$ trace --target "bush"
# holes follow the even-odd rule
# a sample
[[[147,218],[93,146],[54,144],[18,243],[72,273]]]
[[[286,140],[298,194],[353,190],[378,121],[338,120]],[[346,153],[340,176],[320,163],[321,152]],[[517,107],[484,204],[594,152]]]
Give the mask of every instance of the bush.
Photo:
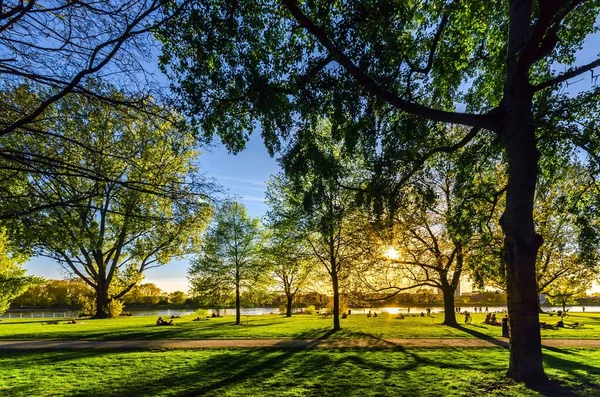
[[[123,312],[124,305],[123,301],[115,299],[111,299],[106,305],[103,309],[104,313],[110,318],[117,317]]]
[[[88,316],[90,317],[94,316],[96,313],[96,301],[94,297],[88,296],[83,296],[79,298],[79,303],[78,305],[81,311],[80,317],[84,317]]]
[[[310,305],[305,308],[304,313],[309,314],[315,314],[316,310],[315,306],[314,305]]]
[[[205,309],[198,309],[193,312],[193,316],[204,318],[209,317],[209,311]]]

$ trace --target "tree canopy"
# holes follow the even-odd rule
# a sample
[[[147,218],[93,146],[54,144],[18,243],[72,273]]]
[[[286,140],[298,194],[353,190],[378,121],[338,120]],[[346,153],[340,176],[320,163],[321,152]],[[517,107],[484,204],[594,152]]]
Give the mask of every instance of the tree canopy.
[[[30,287],[35,285],[41,283],[42,279],[38,277],[30,276],[25,276],[26,271],[20,267],[28,258],[26,253],[18,251],[20,250],[9,242],[8,235],[5,229],[1,227],[0,232],[0,316],[9,308],[11,301],[23,293]]]
[[[126,107],[117,108],[86,96],[70,96],[55,104],[48,112],[48,117],[36,125],[45,131],[43,140],[38,136],[6,136],[4,149],[27,154],[38,160],[16,172],[5,171],[8,177],[3,180],[2,187],[7,194],[3,205],[24,209],[36,208],[38,211],[23,211],[23,215],[13,221],[15,230],[21,232],[20,242],[33,247],[35,254],[51,258],[62,264],[69,272],[82,279],[96,291],[97,316],[104,316],[103,308],[113,299],[119,299],[141,280],[143,272],[149,268],[166,264],[174,257],[180,257],[189,252],[210,218],[210,197],[213,185],[199,173],[195,163],[197,156],[194,139],[184,130],[159,118],[154,118]],[[72,165],[69,169],[54,168],[54,158]],[[63,145],[65,138],[73,139],[69,145]],[[6,160],[10,171],[11,160]]]
[[[543,370],[537,305],[535,263],[542,238],[536,233],[533,214],[540,145],[543,139],[554,139],[567,148],[579,147],[589,152],[592,165],[597,152],[597,119],[600,89],[592,84],[573,95],[559,93],[560,86],[585,73],[592,73],[593,84],[600,59],[582,60],[577,56],[587,38],[597,31],[598,1],[564,0],[551,1],[513,0],[504,2],[431,0],[422,2],[345,2],[284,0],[280,1],[192,2],[157,32],[164,45],[161,60],[164,70],[173,79],[175,92],[182,97],[181,110],[202,128],[207,138],[216,133],[234,152],[241,149],[255,125],[259,124],[268,149],[278,150],[280,139],[316,126],[323,117],[329,117],[333,123],[332,136],[351,144],[361,139],[371,143],[371,148],[385,148],[372,135],[378,128],[390,131],[391,138],[401,142],[407,161],[399,169],[398,182],[406,181],[431,155],[458,150],[479,135],[494,135],[505,153],[508,170],[505,207],[502,217],[506,262],[508,303],[511,332],[511,353],[508,374],[512,379],[539,383],[547,379]],[[462,124],[471,128],[459,139],[450,139],[436,123]],[[585,109],[586,114],[572,114],[572,108]]]
[[[259,220],[248,215],[245,206],[233,201],[226,201],[218,209],[213,222],[204,236],[201,244],[198,248],[198,253],[189,270],[189,278],[191,285],[191,295],[204,306],[220,308],[233,303],[236,309],[236,324],[240,325],[241,292],[250,291],[265,277],[265,264],[258,256],[261,245],[261,236],[259,228]]]

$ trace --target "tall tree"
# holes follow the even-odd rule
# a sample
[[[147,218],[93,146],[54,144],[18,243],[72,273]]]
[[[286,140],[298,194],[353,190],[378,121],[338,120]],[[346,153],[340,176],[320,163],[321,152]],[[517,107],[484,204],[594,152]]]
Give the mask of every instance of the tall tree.
[[[138,283],[147,269],[169,263],[173,257],[179,257],[191,251],[194,239],[206,225],[210,215],[208,202],[211,185],[198,172],[194,163],[197,157],[193,138],[184,130],[159,118],[152,118],[146,113],[107,105],[102,102],[82,96],[71,96],[53,106],[52,114],[42,126],[47,130],[46,138],[7,136],[4,149],[28,153],[35,158],[61,158],[70,164],[77,164],[96,175],[93,179],[75,170],[56,172],[52,163],[37,163],[33,172],[16,172],[2,182],[6,191],[13,193],[15,206],[36,207],[40,210],[13,221],[22,231],[22,242],[33,246],[36,254],[54,259],[68,271],[85,281],[96,291],[96,317],[106,317],[104,309],[112,299],[119,299]],[[61,137],[72,137],[74,142],[87,142],[83,145],[74,144],[64,145],[62,139],[54,139],[53,131],[61,131]],[[87,198],[64,206],[52,205],[83,195]]]
[[[371,260],[379,248],[372,233],[370,219],[355,201],[356,192],[342,187],[351,184],[357,176],[354,170],[357,165],[349,159],[341,156],[341,144],[337,144],[331,137],[331,131],[334,127],[329,120],[322,120],[312,129],[308,129],[292,141],[280,161],[287,173],[274,178],[271,182],[267,195],[270,208],[270,217],[277,219],[285,219],[295,223],[296,230],[303,234],[305,241],[309,244],[312,258],[323,266],[330,277],[333,296],[333,319],[335,332],[340,329],[340,292],[349,279],[357,264]]]
[[[259,226],[259,220],[248,215],[245,207],[237,202],[227,201],[218,210],[212,224],[204,237],[197,256],[193,261],[189,271],[189,278],[191,285],[191,295],[210,305],[219,307],[228,303],[233,292],[236,311],[235,325],[241,324],[241,293],[245,290],[250,290],[264,275],[264,264],[258,257],[261,241],[261,236]]]
[[[493,133],[505,150],[508,169],[506,203],[501,223],[504,234],[509,317],[512,336],[508,376],[518,381],[539,382],[548,379],[543,371],[535,276],[536,257],[543,240],[535,230],[533,213],[539,154],[537,129],[543,122],[560,126],[543,139],[558,139],[567,146],[577,145],[597,155],[597,118],[573,113],[566,117],[545,117],[550,113],[566,115],[570,108],[597,112],[599,87],[586,87],[574,95],[552,95],[571,80],[591,71],[593,84],[600,59],[582,60],[575,55],[597,29],[598,3],[592,0],[559,0],[553,1],[511,0],[506,2],[429,0],[422,2],[347,2],[282,0],[278,1],[193,2],[160,30],[159,38],[165,43],[161,60],[181,96],[182,109],[202,125],[207,135],[216,133],[234,150],[240,150],[256,122],[261,124],[266,146],[275,151],[278,147],[277,135],[286,137],[330,113],[338,125],[352,127],[333,132],[335,136],[370,137],[374,127],[369,114],[396,114],[392,129],[396,139],[403,141],[410,156],[405,175],[397,177],[400,183],[433,154],[457,150],[478,135]],[[473,127],[460,139],[451,142],[439,139],[438,128],[412,128],[418,124],[449,123]],[[331,112],[335,103],[343,103],[343,111]],[[534,117],[534,104],[541,112]]]

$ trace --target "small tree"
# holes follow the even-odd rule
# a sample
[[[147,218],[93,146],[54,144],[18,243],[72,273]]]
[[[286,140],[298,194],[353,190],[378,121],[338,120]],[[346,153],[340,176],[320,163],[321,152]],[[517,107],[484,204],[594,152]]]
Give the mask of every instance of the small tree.
[[[227,201],[218,210],[213,223],[209,228],[200,247],[197,257],[192,261],[192,265],[189,270],[189,278],[191,285],[191,294],[202,304],[220,308],[234,300],[236,310],[236,326],[241,323],[240,309],[241,305],[241,292],[252,288],[263,275],[264,266],[257,257],[260,245],[259,219],[248,216],[246,209],[243,205],[232,201]]]
[[[262,251],[263,258],[269,262],[274,277],[277,281],[286,298],[286,317],[291,317],[294,298],[299,291],[306,287],[314,267],[314,262],[310,256],[310,248],[307,243],[302,237],[302,233],[295,227],[295,223],[289,219],[283,218],[277,218],[277,215],[272,212],[268,214],[269,224],[268,234],[265,245]],[[268,200],[272,203],[272,198]]]
[[[175,305],[184,305],[187,299],[187,295],[184,292],[180,291],[176,291],[169,294],[169,303]]]
[[[576,304],[578,299],[583,297],[586,295],[586,291],[592,287],[593,281],[598,279],[598,275],[593,275],[588,272],[584,272],[579,274],[561,278],[554,283],[552,285],[545,293],[550,303],[554,305],[561,305],[563,311],[566,311],[566,306],[569,304]]]
[[[11,248],[9,243],[7,234],[4,229],[0,229],[0,315],[4,313],[9,307],[12,300],[27,290],[31,286],[35,284],[41,283],[41,279],[37,277],[25,276],[26,271],[21,268],[22,264],[26,261],[27,257],[23,254]]]

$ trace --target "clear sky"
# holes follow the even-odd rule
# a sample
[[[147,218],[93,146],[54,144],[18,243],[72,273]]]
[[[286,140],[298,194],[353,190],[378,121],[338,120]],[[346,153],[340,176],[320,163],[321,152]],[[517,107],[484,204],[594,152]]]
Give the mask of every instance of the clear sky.
[[[218,144],[211,148],[205,149],[200,158],[200,166],[209,177],[215,178],[218,183],[228,190],[230,194],[238,196],[239,200],[246,206],[251,216],[260,217],[268,210],[264,202],[266,183],[270,175],[279,172],[280,168],[274,158],[270,157],[259,134],[253,134],[245,150],[237,155],[229,154],[223,145]],[[148,270],[144,282],[154,283],[164,291],[171,292],[178,290],[187,291],[187,269],[189,265],[189,258],[181,260],[175,260],[165,266]],[[45,258],[34,258],[24,265],[28,273],[51,279],[60,279],[66,275],[57,263]]]

